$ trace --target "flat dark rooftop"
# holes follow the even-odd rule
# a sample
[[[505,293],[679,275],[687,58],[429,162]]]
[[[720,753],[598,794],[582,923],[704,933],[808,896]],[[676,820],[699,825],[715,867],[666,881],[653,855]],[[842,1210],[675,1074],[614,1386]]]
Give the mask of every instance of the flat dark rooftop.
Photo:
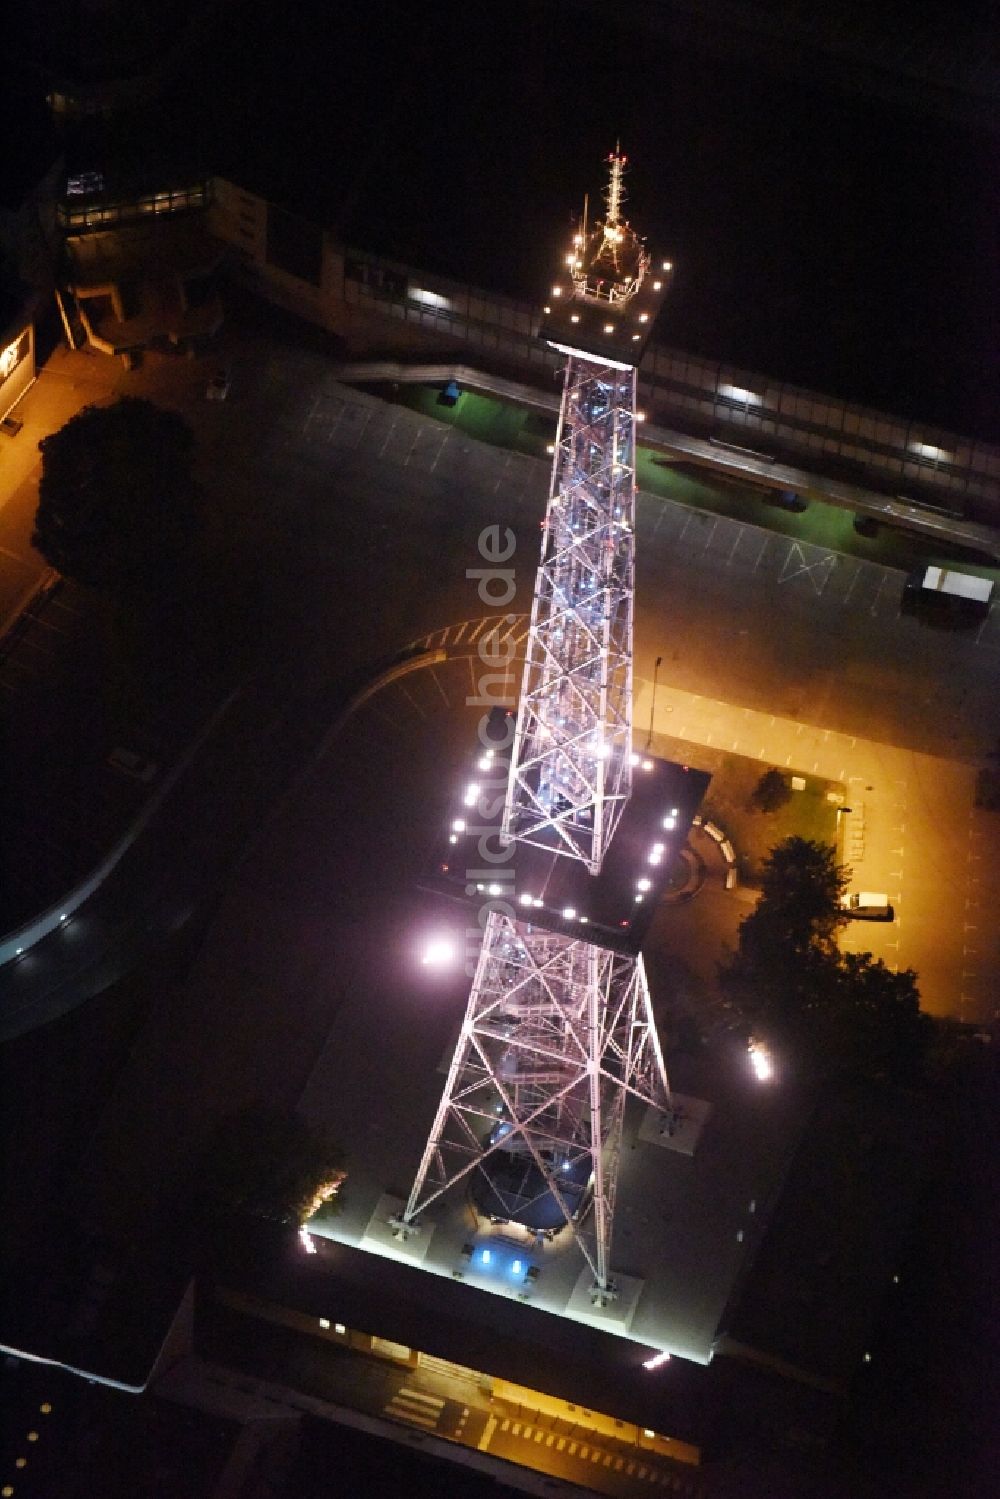
[[[484,770],[472,766],[463,804],[459,801],[421,887],[481,908],[488,897],[511,904],[523,922],[632,954],[639,953],[711,778],[707,773],[648,755],[634,755],[632,793],[598,875],[592,876],[581,861],[521,842],[500,850],[499,836],[503,799],[498,789],[488,801],[482,791]],[[493,794],[501,778],[493,771],[487,788]],[[501,850],[505,856],[494,864],[488,861]],[[493,816],[481,816],[481,807],[488,807]]]

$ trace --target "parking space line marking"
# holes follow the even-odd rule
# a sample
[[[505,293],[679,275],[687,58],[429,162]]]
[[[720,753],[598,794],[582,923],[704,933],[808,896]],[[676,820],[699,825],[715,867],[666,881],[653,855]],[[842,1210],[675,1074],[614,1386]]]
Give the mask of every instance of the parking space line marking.
[[[842,606],[846,606],[850,599],[851,595],[859,577],[860,577],[863,569],[860,563],[856,568],[851,578],[848,588],[841,601]]]

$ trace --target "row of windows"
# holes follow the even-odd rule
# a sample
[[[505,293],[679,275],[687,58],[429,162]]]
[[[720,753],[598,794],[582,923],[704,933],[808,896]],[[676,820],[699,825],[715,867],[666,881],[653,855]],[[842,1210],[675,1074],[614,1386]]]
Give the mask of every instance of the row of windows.
[[[59,222],[64,229],[77,232],[91,228],[105,227],[126,222],[131,222],[151,216],[165,215],[204,207],[208,200],[207,188],[203,183],[194,187],[176,189],[145,195],[132,201],[73,207],[60,205],[58,211]]]
[[[912,429],[883,415],[818,398],[807,392],[759,382],[756,389],[738,384],[740,373],[653,349],[643,367],[655,370],[653,401],[685,408],[788,439],[794,443],[895,472],[932,472],[936,482],[948,485],[960,483],[979,489],[968,470],[974,466],[983,475],[1000,475],[1000,454],[947,434],[938,434],[941,443],[908,450]],[[467,289],[432,294],[413,288],[404,273],[357,256],[345,260],[345,292],[349,301],[364,296],[386,302],[391,316],[398,320],[417,321],[424,327],[437,327],[484,347],[506,349],[523,361],[538,363],[532,340],[536,314],[520,305],[488,299]],[[506,338],[493,330],[509,330],[529,338]]]

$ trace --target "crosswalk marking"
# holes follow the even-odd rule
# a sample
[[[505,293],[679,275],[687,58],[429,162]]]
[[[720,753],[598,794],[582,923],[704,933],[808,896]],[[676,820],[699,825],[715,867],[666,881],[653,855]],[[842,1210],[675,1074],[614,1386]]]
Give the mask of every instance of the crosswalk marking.
[[[430,1430],[437,1428],[437,1415],[432,1416],[403,1406],[398,1406],[394,1402],[385,1408],[386,1413],[412,1424],[420,1425]]]
[[[445,1401],[441,1398],[423,1393],[404,1386],[400,1388],[395,1398],[401,1398],[426,1404],[437,1409],[443,1407]]]
[[[400,1388],[384,1408],[385,1412],[397,1418],[430,1430],[436,1427],[445,1403],[442,1398],[428,1395],[404,1386]]]

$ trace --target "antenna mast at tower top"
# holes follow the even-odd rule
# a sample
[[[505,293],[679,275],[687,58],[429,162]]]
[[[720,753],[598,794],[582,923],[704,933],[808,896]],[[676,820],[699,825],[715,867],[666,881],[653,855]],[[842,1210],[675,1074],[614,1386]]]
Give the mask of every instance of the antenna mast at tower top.
[[[619,226],[621,211],[626,195],[623,183],[624,168],[627,158],[620,152],[620,148],[616,144],[616,150],[608,159],[610,170],[609,184],[605,192],[605,198],[607,213],[605,224],[605,231],[616,230]]]

